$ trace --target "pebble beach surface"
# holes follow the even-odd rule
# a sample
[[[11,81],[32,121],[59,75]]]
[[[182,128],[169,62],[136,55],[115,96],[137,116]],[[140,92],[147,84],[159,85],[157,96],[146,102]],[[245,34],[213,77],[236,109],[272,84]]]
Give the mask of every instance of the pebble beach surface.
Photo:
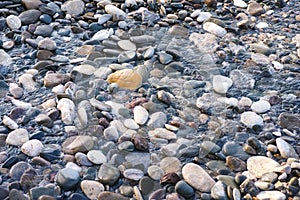
[[[300,89],[300,2],[295,0],[57,0],[1,0],[0,6],[0,199],[7,200],[183,200],[239,200],[243,199],[272,200],[300,200]]]

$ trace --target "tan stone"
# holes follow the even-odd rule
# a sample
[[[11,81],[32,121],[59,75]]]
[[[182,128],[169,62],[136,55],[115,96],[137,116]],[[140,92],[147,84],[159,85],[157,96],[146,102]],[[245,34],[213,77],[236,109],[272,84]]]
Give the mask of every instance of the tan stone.
[[[84,45],[80,47],[76,50],[76,53],[79,55],[89,55],[95,48],[94,46],[90,45]]]
[[[110,83],[117,83],[119,87],[124,89],[135,90],[139,88],[142,84],[142,77],[136,72],[130,69],[122,69],[124,70],[119,70],[109,75],[107,81]]]

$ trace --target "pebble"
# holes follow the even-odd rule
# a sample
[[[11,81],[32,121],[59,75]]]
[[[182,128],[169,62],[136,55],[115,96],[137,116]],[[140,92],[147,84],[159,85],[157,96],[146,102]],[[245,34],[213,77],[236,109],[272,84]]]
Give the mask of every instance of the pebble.
[[[41,49],[52,51],[56,50],[57,49],[57,45],[55,41],[49,38],[46,38],[42,39],[42,40],[38,42],[38,48]]]
[[[149,167],[148,166],[147,172],[149,176],[150,177],[154,180],[160,180],[164,174],[164,172],[159,166],[153,165]]]
[[[104,138],[109,141],[112,141],[117,142],[119,138],[119,134],[117,128],[113,126],[111,126],[105,129],[103,135],[104,133]]]
[[[30,92],[32,92],[36,90],[36,86],[35,86],[36,84],[34,80],[33,79],[33,75],[27,73],[22,75],[19,78],[19,82],[25,90],[25,91]]]
[[[279,191],[260,191],[262,192],[258,193],[256,197],[258,198],[256,199],[262,199],[277,200],[284,200],[286,199],[286,195]]]
[[[219,181],[217,182],[216,182],[214,186],[211,189],[211,196],[215,199],[229,200],[228,199],[226,192],[226,186],[223,182]]]
[[[78,152],[86,152],[90,150],[94,147],[94,142],[92,137],[90,136],[81,135],[79,136],[74,136],[67,138],[63,144],[62,145],[62,149],[65,153],[70,154],[74,154]]]
[[[196,20],[201,23],[211,18],[212,14],[209,12],[200,12]]]
[[[98,177],[101,183],[105,184],[112,185],[116,183],[120,176],[120,172],[119,169],[110,164],[106,163],[105,163],[101,165],[99,170],[98,173]],[[99,197],[98,198],[99,200]]]
[[[227,33],[227,31],[225,29],[218,25],[212,22],[205,22],[203,25],[203,29],[206,31],[219,37],[224,37]]]
[[[17,123],[9,117],[5,115],[4,117],[3,115],[2,123],[8,127],[9,129],[14,130],[18,128],[19,127]]]
[[[101,41],[109,38],[113,33],[113,29],[105,29],[101,30],[95,33],[91,39],[92,40],[97,40]]]
[[[278,123],[282,128],[286,128],[290,130],[292,130],[298,128],[299,128],[300,120],[300,115],[284,112],[280,114],[278,118]]]
[[[74,188],[78,183],[80,179],[80,175],[79,172],[71,168],[66,168],[59,170],[59,171],[56,176],[56,182],[62,189],[66,190],[70,190]]]
[[[239,100],[238,105],[240,107],[251,107],[252,103],[252,100],[250,98],[246,97],[243,97]]]
[[[246,1],[240,0],[234,0],[234,4],[236,7],[243,8],[247,8],[248,5],[246,5],[248,4],[244,2]]]
[[[219,75],[215,75],[213,78],[213,88],[215,92],[222,94],[226,94],[228,90],[232,85],[233,83],[231,79],[227,77]]]
[[[73,68],[73,70],[78,72],[82,74],[90,76],[91,75],[96,71],[95,67],[91,66],[93,65],[83,64],[85,65],[79,65]]]
[[[126,17],[126,13],[122,10],[113,5],[110,4],[105,6],[105,10],[107,13],[112,15],[115,21],[122,20],[124,20]]]
[[[73,124],[76,115],[75,106],[75,105],[72,100],[65,98],[63,98],[59,100],[57,105],[57,109],[61,111],[61,116],[62,120],[66,125],[70,125]]]
[[[81,189],[86,196],[90,199],[97,199],[100,193],[104,191],[105,190],[104,185],[96,181],[90,180],[82,180],[80,184]]]
[[[119,88],[127,89],[131,90],[135,90],[142,86],[142,77],[136,72],[131,69],[122,69],[124,70],[119,70],[113,73],[108,76],[107,81],[110,83],[117,83]]]
[[[166,157],[162,159],[160,163],[160,167],[164,172],[164,174],[173,173],[179,172],[181,168],[181,163],[178,158],[174,157]]]
[[[29,135],[27,130],[23,128],[20,128],[12,131],[7,135],[6,142],[8,145],[19,146],[23,145],[25,142],[29,141]]]
[[[131,180],[135,181],[139,181],[144,175],[144,172],[141,170],[133,168],[129,168],[131,169],[127,169],[123,172],[123,176],[128,179]]]
[[[197,190],[201,192],[210,192],[213,187],[215,184],[215,182],[205,170],[200,166],[193,163],[187,163],[182,169],[182,175],[185,181],[191,186]]]
[[[260,4],[256,2],[251,2],[248,4],[247,11],[250,15],[256,16],[261,14],[264,13],[264,10]]]
[[[43,3],[39,0],[22,0],[22,2],[28,10],[31,9],[36,9]]]
[[[135,51],[137,47],[136,46],[136,45],[129,40],[120,40],[122,41],[118,41],[118,46],[122,49],[126,51]]]
[[[243,151],[243,147],[237,143],[232,141],[229,141],[225,143],[222,149],[222,151],[223,151],[225,155],[230,156],[236,157],[240,159],[245,161],[246,160],[250,157],[250,155]]]
[[[62,11],[65,11],[67,14],[72,15],[74,16],[79,15],[83,13],[85,8],[85,3],[81,0],[69,0],[65,2],[61,7]]]
[[[23,25],[28,25],[33,24],[37,22],[39,18],[42,13],[38,10],[34,9],[29,9],[31,10],[27,10],[21,13],[18,17],[21,21]]]
[[[129,200],[129,198],[128,198],[116,193],[107,191],[104,191],[100,193],[98,197],[98,200]]]
[[[177,137],[177,135],[171,131],[168,130],[164,128],[155,128],[157,129],[148,132],[148,134],[151,138],[152,137],[160,138],[168,140],[176,139]]]
[[[14,179],[16,180],[20,180],[21,176],[25,173],[24,172],[30,168],[30,165],[27,163],[23,161],[19,161],[21,162],[18,162],[11,167],[9,171],[9,176]]]
[[[177,182],[175,186],[175,191],[180,195],[185,198],[192,198],[190,197],[194,196],[194,191],[192,187],[188,185],[185,181],[181,180],[182,181]]]
[[[42,142],[36,139],[31,139],[33,140],[30,140],[24,143],[21,147],[21,151],[26,155],[30,157],[34,157],[39,155],[41,153],[44,146],[43,146]]]
[[[11,56],[10,58],[9,54],[7,54],[4,50],[0,49],[0,64],[6,66],[10,65],[12,61]]]
[[[276,144],[281,156],[281,157],[286,158],[294,158],[299,159],[299,157],[295,150],[291,145],[281,138],[277,138],[276,140]]]
[[[56,198],[57,194],[54,188],[42,187],[35,187],[30,189],[30,196],[32,200],[41,200],[38,198],[40,198],[45,195],[48,196],[55,198]],[[47,200],[52,200],[51,198]]]
[[[260,100],[256,102],[253,102],[253,104],[251,106],[252,111],[259,114],[262,113],[264,113],[270,110],[271,106],[269,102],[265,100]]]
[[[99,165],[100,164],[106,163],[107,162],[107,158],[106,157],[103,153],[102,151],[98,150],[92,150],[87,153],[87,157],[89,160],[90,161],[95,164]]]
[[[46,37],[50,37],[53,31],[53,27],[49,25],[40,25],[38,26],[37,26],[34,32],[34,35]]]
[[[144,125],[147,121],[149,117],[148,111],[143,107],[141,106],[136,106],[136,108],[135,106],[133,110],[134,120],[135,122],[140,125]]]
[[[254,157],[250,157],[247,161],[247,168],[249,172],[253,175],[258,178],[260,178],[266,173],[273,172],[274,168],[276,168],[280,166],[281,165],[272,159],[264,156],[252,156]]]
[[[254,112],[248,111],[245,112],[241,114],[241,118],[240,120],[243,124],[249,128],[253,128],[252,129],[258,126],[259,127],[263,127],[263,121],[262,117],[261,117]]]
[[[129,129],[135,130],[139,129],[139,125],[132,119],[128,119],[124,120],[124,126]]]
[[[18,99],[22,97],[24,93],[24,92],[23,88],[19,87],[18,84],[14,83],[10,83],[9,86],[9,91],[14,98]]]
[[[6,17],[6,22],[8,26],[11,30],[18,30],[21,26],[21,21],[18,16],[12,15],[10,15]]]
[[[167,121],[167,117],[165,113],[161,112],[156,112],[152,114],[151,114],[149,118],[150,118],[147,124],[148,127],[153,130],[153,129],[160,128],[164,127],[164,123],[165,125]]]

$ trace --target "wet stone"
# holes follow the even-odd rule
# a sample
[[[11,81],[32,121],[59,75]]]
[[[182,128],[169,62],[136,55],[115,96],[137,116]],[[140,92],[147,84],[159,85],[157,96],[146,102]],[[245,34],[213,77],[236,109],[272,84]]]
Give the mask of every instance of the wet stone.
[[[23,25],[27,25],[36,23],[38,20],[41,14],[42,13],[38,10],[34,9],[29,9],[31,10],[27,10],[23,12],[18,16],[21,21]]]
[[[79,175],[78,171],[75,170],[71,168],[64,168],[57,173],[56,178],[56,183],[63,189],[68,190],[72,189],[76,186],[80,179],[80,175]]]
[[[6,22],[8,26],[11,30],[18,30],[21,26],[21,21],[18,16],[12,15],[11,15],[6,18]]]
[[[186,198],[189,198],[193,196],[194,195],[194,191],[192,187],[188,185],[185,181],[182,180],[178,182],[175,187],[175,191],[180,195]]]
[[[215,183],[215,182],[201,166],[191,163],[187,163],[182,169],[182,175],[185,181],[191,186],[197,190],[201,192],[210,192]]]
[[[52,36],[51,35],[53,31],[53,27],[49,25],[39,25],[38,27],[37,25],[36,31],[35,29],[34,35],[46,37]]]
[[[274,168],[281,166],[278,163],[270,158],[262,156],[252,156],[254,157],[250,157],[247,161],[247,168],[249,172],[255,176],[255,177],[260,178],[266,173],[271,172],[273,172]]]
[[[21,177],[26,170],[30,168],[30,165],[27,163],[23,161],[19,161],[21,162],[18,162],[12,166],[9,172],[9,176],[14,179],[16,180],[20,180]]]
[[[98,177],[101,183],[102,182],[104,184],[113,185],[118,180],[120,176],[120,172],[119,169],[110,164],[104,163],[105,164],[101,165],[98,173]]]
[[[144,172],[138,169],[130,168],[132,169],[127,169],[123,172],[123,176],[128,179],[131,180],[138,181],[144,176]]]
[[[83,180],[80,184],[80,186],[85,195],[90,199],[97,199],[98,195],[105,190],[104,186],[100,183],[96,181],[88,180]]]
[[[284,158],[294,158],[299,159],[299,157],[294,148],[288,143],[284,140],[280,138],[277,138],[276,140],[276,144],[281,156]]]
[[[35,139],[31,139],[33,140],[30,140],[26,142],[21,146],[21,150],[24,154],[29,156],[32,157],[38,156],[41,152],[43,148],[43,145],[41,141]]]
[[[238,144],[234,142],[228,141],[230,142],[226,142],[223,147],[222,151],[223,151],[225,155],[229,156],[233,156],[245,161],[246,160],[250,157],[250,155],[243,151],[243,147]]]
[[[6,143],[10,145],[16,146],[20,146],[22,145],[29,140],[29,135],[27,130],[22,128],[21,128],[10,132],[7,137],[6,139]]]

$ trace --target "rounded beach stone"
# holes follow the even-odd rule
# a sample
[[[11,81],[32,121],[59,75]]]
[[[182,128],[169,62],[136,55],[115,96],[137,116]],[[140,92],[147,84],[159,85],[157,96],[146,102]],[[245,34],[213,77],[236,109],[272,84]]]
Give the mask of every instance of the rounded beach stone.
[[[159,166],[153,165],[149,167],[148,166],[147,172],[150,177],[154,180],[160,180],[163,175],[164,175],[164,172]]]
[[[21,150],[24,154],[29,156],[32,157],[38,156],[42,151],[43,150],[43,146],[42,142],[36,139],[31,139],[33,140],[30,140],[26,142],[21,146]]]
[[[70,154],[74,154],[78,152],[86,152],[90,150],[94,147],[94,141],[92,137],[90,136],[81,135],[79,136],[73,136],[66,139],[62,145],[62,148],[63,152]]]
[[[251,156],[247,161],[247,168],[249,172],[253,175],[258,178],[260,178],[266,173],[273,172],[274,168],[279,167],[280,165],[279,163],[270,158],[263,156]]]
[[[12,15],[8,15],[10,16],[6,17],[6,22],[8,26],[11,30],[18,30],[21,26],[21,21],[18,16]]]
[[[251,106],[252,111],[256,113],[264,113],[270,110],[271,106],[269,102],[265,100],[260,100],[258,101],[253,103]]]
[[[254,112],[248,111],[246,112],[245,112],[241,114],[241,118],[240,121],[245,125],[250,128],[253,128],[255,126],[263,127],[263,121],[262,117],[261,117]]]
[[[90,161],[95,164],[100,164],[105,163],[107,162],[107,158],[106,157],[102,152],[101,150],[92,150],[87,153],[87,157],[89,160]]]
[[[201,192],[210,192],[212,187],[214,186],[215,182],[205,170],[200,166],[193,163],[187,163],[182,169],[182,175],[185,181],[191,186],[197,190]]]
[[[104,185],[96,181],[90,180],[83,180],[80,184],[81,189],[84,193],[89,199],[97,199],[98,195],[105,190]]]
[[[218,25],[212,22],[205,22],[203,25],[203,29],[208,32],[213,34],[219,37],[224,37],[227,33],[227,31],[225,29]]]
[[[281,156],[284,158],[294,158],[299,159],[299,157],[295,150],[291,145],[281,138],[277,138],[276,140],[276,144]]]
[[[6,139],[6,143],[9,145],[17,146],[21,146],[22,145],[29,140],[29,134],[27,130],[22,128],[21,128],[10,132],[7,137]]]
[[[61,7],[62,10],[67,12],[67,14],[74,15],[79,15],[83,13],[85,8],[85,3],[81,0],[68,0],[68,1],[64,3]]]
[[[124,89],[135,90],[142,86],[142,77],[136,72],[131,69],[122,69],[124,70],[119,70],[113,73],[108,76],[107,81],[110,83],[116,83],[119,85],[117,86]]]
[[[116,183],[120,176],[120,172],[119,169],[112,165],[107,163],[103,163],[105,164],[102,164],[99,170],[98,175],[99,180],[104,184],[113,185],[115,183]]]
[[[59,171],[56,176],[56,182],[62,189],[66,190],[70,190],[76,187],[77,183],[79,182],[80,178],[79,172],[71,168],[64,168]]]
[[[227,77],[220,75],[215,75],[213,78],[213,88],[215,92],[222,94],[226,94],[228,90],[232,85],[233,83],[231,79]]]
[[[134,118],[135,122],[140,125],[141,125],[145,124],[148,119],[149,115],[148,111],[143,107],[141,106],[136,106],[136,108],[135,106],[133,110]]]
[[[164,172],[165,174],[170,173],[175,173],[180,171],[181,167],[181,163],[179,159],[175,157],[166,157],[162,159],[160,163],[160,167]]]

